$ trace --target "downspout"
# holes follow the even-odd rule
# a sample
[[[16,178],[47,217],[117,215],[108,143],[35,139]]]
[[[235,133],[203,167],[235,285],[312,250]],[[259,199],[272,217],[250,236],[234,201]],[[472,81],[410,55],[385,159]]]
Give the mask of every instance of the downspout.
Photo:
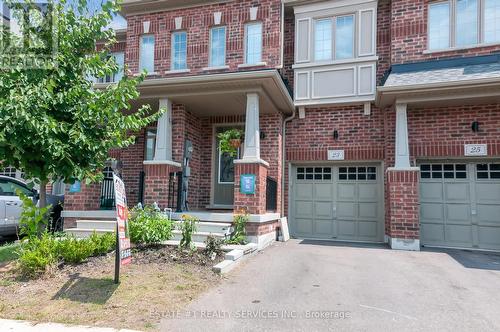
[[[284,212],[285,198],[284,194],[285,182],[286,157],[286,124],[295,118],[296,114],[296,110],[294,106],[292,115],[287,118],[284,119],[282,127],[282,169],[281,188],[282,192],[281,199],[281,217],[284,217]]]

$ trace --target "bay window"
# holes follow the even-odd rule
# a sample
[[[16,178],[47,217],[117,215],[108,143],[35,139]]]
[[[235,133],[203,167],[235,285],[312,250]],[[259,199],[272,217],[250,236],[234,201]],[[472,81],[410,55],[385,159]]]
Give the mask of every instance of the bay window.
[[[314,21],[314,61],[322,61],[346,59],[354,58],[355,22],[354,15],[347,15],[330,18],[318,19]]]
[[[438,50],[457,47],[465,47],[488,43],[500,43],[500,0],[449,0],[429,4],[428,25],[428,50]]]
[[[332,57],[332,32],[333,28],[331,19],[323,19],[315,21],[315,39],[314,52],[316,61],[326,60],[330,60]]]
[[[336,59],[344,59],[353,58],[354,54],[354,18],[353,14],[348,16],[343,16],[337,17],[336,21],[335,48],[335,55]]]

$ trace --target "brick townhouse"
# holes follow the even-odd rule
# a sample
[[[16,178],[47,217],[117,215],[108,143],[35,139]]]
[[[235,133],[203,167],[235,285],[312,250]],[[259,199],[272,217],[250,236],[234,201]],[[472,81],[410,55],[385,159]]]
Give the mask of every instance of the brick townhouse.
[[[146,69],[149,75],[140,87],[141,98],[133,103],[135,108],[145,103],[169,109],[157,122],[136,135],[136,143],[129,148],[110,152],[127,186],[129,204],[157,202],[161,208],[172,206],[174,174],[182,169],[186,139],[192,143],[188,198],[190,212],[205,221],[230,221],[234,212],[245,208],[251,216],[247,235],[262,246],[275,239],[279,217],[288,216],[291,236],[299,238],[370,242],[386,242],[394,249],[420,250],[421,245],[500,250],[500,0],[350,0],[229,0],[225,1],[171,0],[125,0],[121,11],[127,22],[126,30],[117,32],[119,41],[112,53],[132,76]],[[66,194],[66,210],[97,210],[102,207],[104,184],[82,185],[80,192]],[[241,128],[245,133],[243,145],[236,159],[220,152],[216,134],[229,128]],[[255,175],[254,194],[246,194],[239,188],[242,174]],[[121,73],[96,84],[111,84]]]

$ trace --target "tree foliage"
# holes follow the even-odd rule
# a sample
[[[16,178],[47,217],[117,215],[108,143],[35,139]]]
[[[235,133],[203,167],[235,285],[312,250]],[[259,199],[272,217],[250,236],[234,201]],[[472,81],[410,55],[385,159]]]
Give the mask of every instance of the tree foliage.
[[[116,41],[114,30],[108,29],[113,16],[119,9],[119,4],[114,0],[106,2],[99,11],[89,15],[85,0],[70,4],[63,0],[56,2],[49,0],[49,4],[53,7],[55,28],[52,34],[39,32],[37,36],[48,45],[55,40],[56,51],[46,67],[41,69],[26,68],[20,65],[0,69],[0,162],[24,170],[27,177],[37,179],[43,183],[55,178],[61,178],[68,182],[85,179],[95,180],[101,177],[99,170],[103,168],[110,149],[126,147],[134,142],[134,136],[130,136],[158,118],[161,112],[152,112],[149,106],[144,106],[132,113],[131,101],[140,97],[137,87],[144,78],[145,73],[135,77],[126,75],[116,84],[111,84],[104,88],[97,88],[89,77],[101,78],[118,72],[119,68],[113,57],[109,56],[111,47]],[[31,27],[22,24],[21,31],[26,34]],[[11,34],[12,41],[19,38]],[[105,40],[104,46],[98,46]]]

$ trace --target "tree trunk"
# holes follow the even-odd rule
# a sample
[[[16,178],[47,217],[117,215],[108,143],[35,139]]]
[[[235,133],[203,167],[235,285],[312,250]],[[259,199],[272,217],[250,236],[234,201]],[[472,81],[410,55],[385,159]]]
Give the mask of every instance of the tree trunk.
[[[42,208],[46,207],[47,203],[46,196],[46,191],[47,181],[41,181],[40,185],[39,196],[39,207]]]

